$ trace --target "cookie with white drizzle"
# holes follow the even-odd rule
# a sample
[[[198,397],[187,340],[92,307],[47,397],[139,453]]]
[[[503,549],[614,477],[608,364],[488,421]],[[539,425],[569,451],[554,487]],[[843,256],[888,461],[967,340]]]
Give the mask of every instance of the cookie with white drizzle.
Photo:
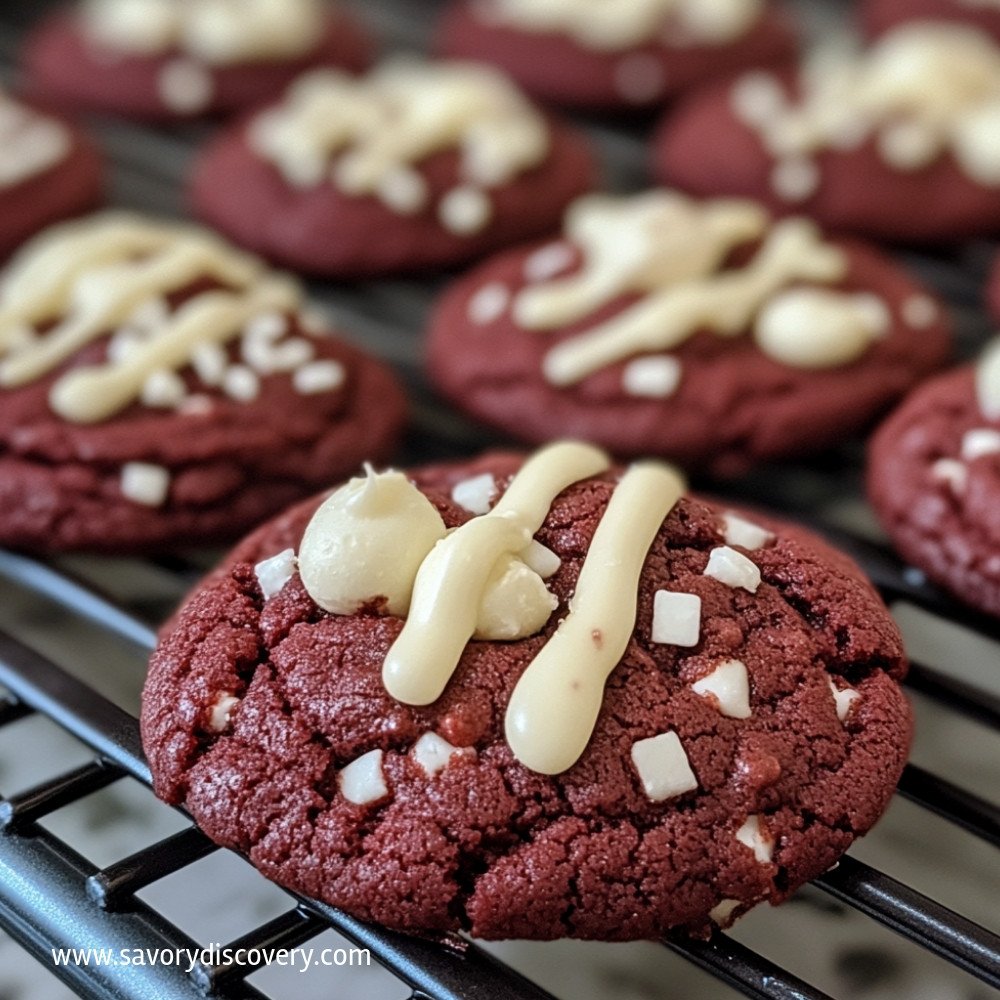
[[[367,919],[417,933],[461,928],[478,937],[641,939],[679,928],[698,935],[732,920],[762,898],[778,903],[804,881],[827,869],[884,809],[906,757],[910,714],[897,682],[906,670],[897,629],[854,564],[804,531],[687,497],[674,470],[649,461],[621,470],[593,446],[559,442],[525,460],[505,453],[404,473],[374,471],[291,510],[254,533],[198,587],[161,636],[143,696],[143,740],[159,795],[190,810],[209,837],[244,852],[269,877]]]
[[[989,345],[975,365],[962,367],[924,383],[908,397],[880,428],[871,442],[867,472],[868,496],[891,540],[901,555],[931,579],[974,607],[1000,617],[1000,339]]]
[[[107,213],[49,229],[24,246],[0,277],[0,544],[38,550],[137,551],[232,539],[270,513],[356,466],[364,455],[388,455],[404,415],[401,391],[387,370],[332,335],[322,317],[310,311],[298,283],[211,234],[192,226],[123,213]]]
[[[736,199],[695,200],[662,188],[627,198],[592,196],[577,200],[567,212],[562,239],[505,253],[457,280],[443,295],[430,322],[428,361],[432,381],[460,409],[519,438],[538,443],[561,434],[580,433],[623,455],[656,454],[730,475],[762,460],[819,451],[860,429],[948,355],[949,323],[940,303],[885,256],[857,242],[830,239],[803,217],[775,221],[759,202]]]
[[[795,72],[754,71],[694,96],[666,119],[652,147],[654,177],[699,195],[737,195],[759,198],[779,213],[805,212],[836,231],[901,242],[941,242],[994,233],[1000,224],[1000,44],[989,35],[961,22],[915,22],[898,25],[859,54],[839,48],[821,48]]]
[[[461,264],[491,250],[554,230],[565,206],[594,183],[594,163],[585,139],[567,127],[546,118],[510,81],[491,68],[471,63],[423,61],[397,57],[357,80],[331,71],[309,74],[296,81],[280,101],[210,143],[195,164],[189,194],[197,214],[242,244],[297,269],[339,278],[417,271]]]
[[[796,49],[793,29],[777,6],[758,0],[584,0],[454,0],[444,12],[438,33],[438,50],[448,57],[476,59],[499,66],[537,98],[569,107],[605,112],[662,106],[666,101],[709,80],[755,66],[771,65],[793,59]]]
[[[81,0],[44,20],[27,38],[22,56],[28,86],[48,102],[75,111],[112,112],[147,121],[186,119],[197,116],[235,113],[268,100],[302,72],[315,67],[330,67],[353,73],[363,71],[370,62],[372,46],[365,30],[339,4],[321,0]]]
[[[76,127],[11,96],[0,90],[0,259],[5,258],[24,241],[47,225],[95,208],[102,198],[103,168],[101,157],[89,139]]]

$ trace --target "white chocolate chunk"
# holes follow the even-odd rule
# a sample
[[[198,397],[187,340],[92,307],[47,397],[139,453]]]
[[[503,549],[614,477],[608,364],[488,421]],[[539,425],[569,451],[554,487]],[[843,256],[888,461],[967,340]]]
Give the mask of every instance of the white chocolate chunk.
[[[191,363],[197,376],[206,386],[220,386],[226,374],[229,363],[227,352],[219,343],[201,343],[194,348],[191,355]]]
[[[165,106],[178,114],[196,114],[203,111],[210,105],[215,89],[211,72],[199,63],[186,59],[176,59],[167,63],[161,71],[158,80],[158,91]]]
[[[932,325],[938,317],[939,311],[937,304],[931,297],[923,294],[913,294],[906,298],[901,305],[901,315],[905,323],[913,329],[923,329]]]
[[[996,338],[984,351],[975,368],[975,382],[977,399],[981,413],[989,420],[1000,420],[1000,338]]]
[[[211,732],[220,733],[225,731],[229,724],[232,711],[240,702],[239,698],[231,694],[221,694],[210,709],[208,727]]]
[[[774,840],[761,824],[761,815],[750,815],[736,833],[736,839],[753,851],[756,860],[761,863],[768,863],[772,860],[774,847]]]
[[[267,375],[277,372],[294,371],[311,361],[315,353],[312,344],[304,338],[294,337],[279,343],[274,343],[264,339],[244,335],[241,345],[241,354],[244,362],[260,375]]]
[[[732,915],[737,908],[742,905],[742,901],[737,899],[723,899],[710,910],[708,915],[710,920],[718,926],[723,927],[728,926],[731,921]]]
[[[477,325],[486,325],[492,323],[502,315],[508,306],[511,298],[510,292],[505,284],[498,282],[490,282],[476,291],[469,301],[467,314],[470,321]]]
[[[239,364],[229,366],[223,377],[222,384],[223,391],[231,398],[239,402],[250,402],[258,397],[260,389],[260,380],[256,373],[248,367]]]
[[[677,732],[669,731],[656,736],[636,741],[631,748],[631,757],[645,793],[650,800],[656,802],[667,800],[698,788],[698,781],[691,768]]]
[[[454,486],[451,492],[451,499],[460,506],[472,513],[478,515],[486,514],[491,509],[491,501],[497,494],[496,484],[493,476],[488,473],[484,473],[461,481]]]
[[[346,380],[346,372],[343,365],[331,359],[308,362],[293,372],[292,383],[295,391],[302,395],[310,395],[331,391],[343,385]]]
[[[760,570],[748,557],[728,546],[721,546],[711,551],[704,575],[712,577],[731,587],[744,589],[755,594],[761,582]]]
[[[967,486],[968,470],[964,463],[955,459],[943,458],[934,462],[931,467],[931,474],[934,479],[945,482],[955,494],[962,494]]]
[[[533,539],[528,546],[520,555],[526,565],[543,579],[547,579],[554,575],[561,568],[561,559],[555,552]]]
[[[654,606],[651,633],[651,642],[689,647],[696,646],[700,639],[701,598],[695,594],[658,590],[654,596]]]
[[[778,78],[771,73],[763,70],[757,70],[743,75],[735,82],[730,93],[730,105],[737,118],[745,124],[756,127],[763,126],[783,110],[786,104],[785,92]]]
[[[408,167],[401,166],[390,169],[377,184],[377,194],[386,206],[402,215],[412,215],[418,212],[426,205],[428,197],[428,186],[423,176],[417,171]]]
[[[668,356],[651,356],[638,358],[627,363],[623,370],[622,385],[625,392],[635,397],[666,398],[674,394],[680,383],[682,371],[680,362],[676,358]]]
[[[140,397],[141,402],[146,406],[153,407],[173,408],[179,405],[186,395],[186,387],[182,378],[175,372],[161,369],[153,372],[144,382]]]
[[[412,749],[413,757],[429,777],[433,777],[446,768],[452,756],[461,751],[436,733],[427,732],[418,739]]]
[[[415,577],[426,556],[446,534],[445,524],[429,500],[399,472],[376,473],[369,466],[365,478],[354,478],[337,490],[319,507],[304,532],[299,551],[299,572],[305,589],[319,606],[335,614],[352,614],[369,601],[379,596],[386,598],[389,613],[405,616],[409,608]]]
[[[968,431],[964,434],[961,445],[961,457],[966,461],[972,461],[982,456],[1000,452],[1000,430],[989,428],[976,428]]]
[[[129,499],[144,506],[157,507],[164,505],[168,495],[170,484],[170,474],[168,469],[158,465],[141,462],[131,462],[125,464],[122,469],[120,483],[122,494]]]
[[[508,557],[498,560],[488,580],[478,608],[474,637],[484,639],[510,641],[529,636],[542,630],[559,601],[546,587],[543,580],[519,558]]]
[[[348,764],[339,772],[338,781],[340,790],[345,799],[357,805],[364,805],[379,801],[389,795],[383,771],[383,750],[375,749],[364,754]]]
[[[835,702],[836,713],[838,718],[841,722],[845,721],[850,711],[852,704],[861,697],[860,693],[853,688],[847,687],[842,689],[837,687],[832,678],[828,678],[828,683]]]
[[[276,341],[288,332],[289,325],[287,317],[281,313],[269,311],[253,317],[245,326],[243,332],[245,338],[257,341]]]
[[[751,551],[758,550],[773,541],[775,536],[772,532],[743,518],[731,511],[726,511],[722,516],[724,527],[724,539],[729,546],[736,545]]]
[[[739,719],[747,719],[752,715],[749,699],[749,681],[746,666],[742,661],[733,659],[722,662],[710,673],[692,684],[692,690],[700,696],[710,695],[715,699],[721,714],[727,717]]]
[[[296,567],[295,549],[287,548],[276,555],[258,563],[255,568],[255,573],[263,595],[264,599],[268,600],[280,592],[293,575]]]
[[[442,199],[438,208],[439,219],[444,228],[457,235],[470,235],[483,229],[489,221],[492,210],[490,200],[483,191],[470,185],[464,185],[452,189]]]
[[[771,185],[774,191],[783,201],[794,203],[805,201],[813,195],[820,186],[820,170],[812,160],[805,158],[788,158],[778,162],[772,170]]]

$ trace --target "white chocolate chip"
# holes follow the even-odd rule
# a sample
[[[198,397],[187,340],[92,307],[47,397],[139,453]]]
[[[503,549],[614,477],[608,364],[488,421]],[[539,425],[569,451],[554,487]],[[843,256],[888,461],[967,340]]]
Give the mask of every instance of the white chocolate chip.
[[[878,137],[878,145],[880,153],[889,165],[901,171],[915,171],[927,166],[939,154],[939,141],[934,129],[916,121],[900,121],[891,124],[882,129]]]
[[[250,402],[258,397],[260,389],[260,382],[256,373],[246,366],[237,364],[229,367],[223,376],[222,387],[227,396],[239,402]]]
[[[761,817],[757,815],[750,815],[736,833],[736,839],[753,851],[756,860],[761,863],[767,863],[771,861],[773,856],[774,843],[773,839],[761,825]]]
[[[294,337],[280,343],[274,343],[259,337],[244,336],[241,343],[241,354],[243,359],[253,370],[262,375],[296,370],[311,361],[314,356],[314,349],[309,341],[299,337]]]
[[[239,704],[240,698],[230,694],[221,694],[210,709],[208,727],[211,732],[220,733],[226,730],[229,725],[232,711]]]
[[[487,225],[492,211],[489,199],[483,191],[471,186],[465,185],[455,188],[442,198],[438,210],[439,218],[443,226],[452,233],[459,235],[468,235],[482,230]]]
[[[749,558],[728,546],[721,546],[711,551],[704,575],[712,577],[731,587],[744,589],[755,594],[761,582],[760,570]]]
[[[402,215],[411,215],[420,211],[427,204],[428,192],[427,184],[422,175],[411,168],[404,166],[397,166],[389,171],[378,183],[377,192],[380,199],[389,208]]]
[[[751,551],[760,549],[774,540],[775,536],[772,532],[743,518],[731,511],[726,511],[722,516],[724,527],[724,539],[728,545],[736,545]]]
[[[140,397],[141,401],[145,406],[152,407],[174,408],[182,402],[186,395],[186,386],[183,379],[175,372],[168,370],[156,370],[144,382]]]
[[[418,739],[412,749],[413,757],[429,777],[433,777],[445,768],[454,754],[461,751],[434,732],[427,732]]]
[[[310,395],[334,390],[344,384],[346,377],[346,372],[342,364],[334,360],[329,359],[310,362],[297,369],[292,376],[293,387],[299,394]]]
[[[658,590],[655,594],[651,633],[651,641],[655,643],[691,647],[697,645],[700,639],[701,597],[695,594]]]
[[[795,203],[805,201],[817,191],[820,183],[820,172],[815,163],[805,158],[788,158],[778,162],[773,169],[771,176],[771,185],[773,190],[783,201]]]
[[[191,354],[191,363],[197,376],[207,386],[217,386],[221,384],[225,376],[229,361],[226,351],[222,346],[216,343],[203,343],[195,346]]]
[[[901,314],[905,323],[912,328],[921,329],[931,326],[938,317],[939,311],[936,302],[929,296],[922,294],[912,294],[904,300],[901,307]]]
[[[544,246],[533,253],[525,260],[523,269],[524,277],[528,282],[535,283],[547,281],[564,271],[572,262],[574,255],[570,246],[565,243],[552,243]]]
[[[456,483],[451,492],[451,499],[466,510],[477,515],[486,514],[491,508],[491,500],[497,493],[495,481],[492,475],[487,472]]]
[[[357,805],[364,805],[378,801],[389,795],[382,768],[383,754],[382,749],[375,749],[364,754],[345,766],[338,775],[339,788],[345,799]]]
[[[296,567],[296,558],[294,549],[288,548],[276,555],[262,561],[255,566],[255,573],[263,595],[264,599],[268,600],[280,592],[293,575]]]
[[[934,462],[931,467],[931,474],[934,479],[945,482],[954,493],[959,494],[963,493],[966,487],[968,471],[965,465],[959,460],[943,458]]]
[[[854,689],[849,687],[842,689],[837,687],[832,678],[828,678],[828,683],[834,699],[837,717],[841,722],[845,721],[849,713],[852,704],[862,696]]]
[[[665,398],[674,394],[681,381],[681,364],[676,358],[668,356],[650,356],[633,359],[624,366],[622,377],[622,385],[625,392],[634,397]]]
[[[210,72],[204,66],[187,59],[176,59],[167,63],[160,72],[158,83],[158,91],[165,106],[177,114],[194,114],[204,111],[211,103],[214,93],[214,83]]]
[[[746,719],[752,715],[749,700],[749,681],[746,667],[743,662],[735,659],[722,662],[710,673],[692,684],[692,690],[701,697],[709,695],[714,698],[721,714],[729,718]]]
[[[501,282],[491,282],[478,289],[468,302],[467,314],[470,321],[477,325],[485,325],[491,323],[500,317],[508,307],[511,297],[509,289]]]
[[[766,71],[759,70],[742,75],[733,86],[730,95],[730,104],[733,112],[738,120],[753,127],[765,126],[775,118],[786,106],[785,93],[778,78]]]
[[[244,337],[251,340],[274,341],[288,333],[289,325],[288,319],[284,314],[276,312],[265,312],[254,317],[244,328],[243,333]]]
[[[975,378],[976,394],[981,413],[988,419],[993,420],[1000,419],[1000,338],[997,338],[983,353],[975,368]]]
[[[141,462],[131,462],[124,465],[121,472],[120,489],[125,497],[144,506],[157,507],[164,505],[168,495],[170,484],[170,471],[159,465]]]
[[[521,553],[521,557],[525,564],[543,579],[547,579],[554,575],[561,568],[561,559],[557,554],[536,540],[532,540],[526,549]]]
[[[718,926],[723,927],[729,926],[734,911],[742,904],[740,900],[736,899],[723,899],[710,910],[708,915],[710,920]]]
[[[667,82],[665,70],[661,60],[651,53],[637,52],[626,55],[620,59],[614,68],[613,75],[614,84],[617,91],[625,100],[635,104],[646,104],[659,98],[663,95]]]
[[[698,789],[698,784],[678,735],[671,730],[656,736],[636,741],[631,748],[631,757],[647,797],[652,801],[662,801]]]
[[[990,428],[976,428],[968,431],[964,434],[961,445],[961,456],[966,461],[972,461],[982,456],[1000,452],[1000,431]]]

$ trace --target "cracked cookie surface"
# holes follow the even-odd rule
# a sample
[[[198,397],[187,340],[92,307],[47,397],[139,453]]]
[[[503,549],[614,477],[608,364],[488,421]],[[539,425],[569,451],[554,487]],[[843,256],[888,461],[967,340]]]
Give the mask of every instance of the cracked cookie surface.
[[[874,591],[850,561],[799,529],[767,523],[775,538],[745,554],[759,567],[763,582],[754,594],[704,574],[710,551],[725,544],[723,513],[696,498],[680,500],[659,531],[642,570],[636,626],[626,652],[611,676],[592,740],[578,762],[559,776],[536,774],[517,762],[504,738],[503,713],[515,683],[562,618],[615,480],[610,474],[578,483],[558,496],[536,538],[561,558],[560,569],[547,581],[560,604],[540,634],[513,642],[471,641],[441,699],[425,707],[404,706],[385,693],[380,667],[403,622],[371,606],[354,615],[335,616],[318,609],[294,573],[277,593],[264,599],[254,565],[298,544],[320,498],[300,505],[254,533],[208,578],[166,628],[152,662],[143,702],[143,738],[159,796],[189,809],[210,838],[245,853],[267,877],[366,919],[410,931],[466,930],[478,937],[642,939],[679,927],[699,935],[764,899],[777,902],[828,867],[884,810],[904,763],[910,738],[910,713],[898,682],[906,671],[899,634]],[[633,744],[669,730],[678,734],[698,787],[663,801],[651,801],[633,763]],[[488,472],[502,492],[520,459],[490,454],[477,461],[420,470],[412,477],[451,528],[470,518],[450,497],[455,485]],[[657,590],[683,591],[701,597],[700,641],[689,648],[651,641]],[[749,678],[749,716],[723,715],[721,700],[693,688],[721,662],[739,659]],[[362,806],[347,799],[342,776],[349,764],[379,750],[384,793]],[[456,749],[442,768],[429,767],[414,746],[431,732]]]

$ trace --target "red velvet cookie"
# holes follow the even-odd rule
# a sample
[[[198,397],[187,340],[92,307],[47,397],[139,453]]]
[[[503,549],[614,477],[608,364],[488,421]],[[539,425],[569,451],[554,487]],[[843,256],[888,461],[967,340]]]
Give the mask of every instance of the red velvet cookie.
[[[1000,7],[985,0],[909,0],[864,0],[859,6],[861,22],[865,32],[870,37],[876,37],[900,25],[915,21],[955,21],[976,27],[988,33],[996,39],[1000,39]]]
[[[298,270],[340,278],[412,272],[461,264],[497,248],[553,230],[567,202],[593,186],[596,165],[583,137],[545,118],[498,72],[469,63],[390,62],[358,81],[331,73],[309,74],[294,85],[282,101],[212,141],[196,163],[189,188],[195,213],[248,248]]]
[[[778,213],[805,212],[830,228],[900,242],[952,241],[1000,230],[1000,49],[988,35],[962,24],[913,22],[894,29],[859,56],[827,53],[797,72],[754,71],[696,94],[665,120],[652,146],[652,172],[658,180],[701,195],[735,194],[759,198]]]
[[[438,48],[445,56],[480,60],[500,66],[535,97],[564,106],[604,112],[658,106],[705,81],[751,67],[786,61],[795,56],[795,37],[786,17],[778,10],[753,0],[729,0],[719,3],[691,0],[637,4],[624,0],[615,3],[569,5],[548,0],[456,0],[447,8],[439,29]]]
[[[370,64],[372,46],[366,33],[349,14],[320,0],[91,0],[63,10],[48,18],[29,36],[22,56],[30,91],[69,110],[112,112],[147,121],[183,119],[208,114],[231,114],[269,99],[303,71],[324,65],[358,73]]]
[[[4,258],[29,237],[50,223],[85,212],[95,207],[102,198],[103,172],[101,157],[90,141],[79,129],[0,93],[0,258]]]
[[[253,534],[195,593],[164,633],[152,660],[141,711],[143,740],[159,796],[188,809],[211,839],[242,852],[269,878],[366,919],[415,933],[462,929],[480,938],[653,939],[674,928],[701,936],[765,899],[776,904],[829,867],[883,812],[905,762],[912,725],[899,682],[906,669],[898,630],[874,591],[851,562],[799,528],[750,522],[680,493],[670,472],[647,465],[575,479],[528,463],[508,490],[520,459],[493,454],[477,461],[422,470],[409,483],[398,473],[354,480],[327,500],[304,503]],[[478,631],[522,637],[465,641],[474,620]],[[422,559],[434,534],[462,525]],[[463,503],[484,514],[500,502],[506,516],[472,516]],[[443,661],[455,672],[424,688]],[[539,602],[543,613],[518,633]],[[512,521],[527,534],[510,538]]]
[[[430,322],[428,372],[438,389],[463,411],[522,440],[540,442],[565,434],[584,436],[622,455],[656,454],[722,475],[738,474],[759,461],[819,452],[861,429],[924,375],[943,363],[949,351],[949,323],[942,305],[884,255],[860,243],[825,239],[812,223],[797,217],[774,223],[758,202],[716,199],[697,202],[673,192],[656,190],[626,199],[586,197],[570,208],[562,240],[509,251],[457,280],[444,294]]]
[[[403,421],[403,394],[388,371],[327,332],[326,324],[308,312],[297,284],[198,229],[126,215],[108,214],[51,229],[25,246],[4,275],[0,311],[0,545],[35,550],[149,551],[231,539],[293,500],[356,468],[363,459],[388,456]]]
[[[1000,351],[995,344],[975,367],[964,367],[923,384],[893,413],[872,440],[868,468],[868,494],[881,521],[898,551],[935,581],[978,609],[1000,616]]]

